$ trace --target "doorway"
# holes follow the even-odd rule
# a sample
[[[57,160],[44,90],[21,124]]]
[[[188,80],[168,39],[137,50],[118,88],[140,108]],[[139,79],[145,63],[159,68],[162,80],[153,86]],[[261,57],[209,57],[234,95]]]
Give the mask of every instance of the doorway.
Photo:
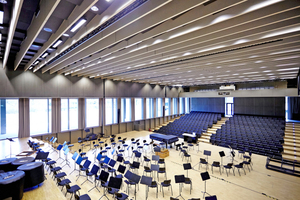
[[[225,116],[228,117],[232,117],[234,114],[234,101],[233,97],[225,97]]]

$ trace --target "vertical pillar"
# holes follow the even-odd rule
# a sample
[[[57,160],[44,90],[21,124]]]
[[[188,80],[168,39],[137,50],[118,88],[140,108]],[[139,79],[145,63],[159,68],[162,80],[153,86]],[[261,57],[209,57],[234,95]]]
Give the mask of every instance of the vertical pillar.
[[[6,134],[6,99],[0,99],[0,121],[1,135],[4,134]]]

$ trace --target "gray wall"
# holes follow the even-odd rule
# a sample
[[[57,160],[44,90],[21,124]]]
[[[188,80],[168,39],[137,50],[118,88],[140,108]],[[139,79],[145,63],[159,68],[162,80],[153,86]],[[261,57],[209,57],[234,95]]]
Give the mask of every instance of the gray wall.
[[[191,111],[195,111],[210,112],[221,113],[225,113],[225,98],[191,98]]]
[[[276,116],[284,117],[285,115],[285,98],[283,97],[255,97],[249,98],[238,97],[234,98],[234,114],[242,114],[255,115]]]
[[[109,80],[105,80],[105,96],[108,97],[157,97],[164,98],[166,93],[166,97],[178,97],[180,92],[184,92],[182,88],[172,87],[166,87],[166,91],[164,86],[156,85],[145,84],[128,82],[117,81]]]
[[[33,73],[32,71],[7,71],[0,67],[0,82],[1,88],[0,93],[0,97],[61,97],[103,97],[102,79],[91,79],[83,77],[75,77],[53,74],[55,75],[51,75],[47,73],[43,74],[40,72]]]

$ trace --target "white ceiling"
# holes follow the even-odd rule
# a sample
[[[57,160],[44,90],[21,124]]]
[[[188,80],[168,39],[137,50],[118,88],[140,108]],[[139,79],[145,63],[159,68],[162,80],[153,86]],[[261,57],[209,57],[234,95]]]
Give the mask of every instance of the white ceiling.
[[[44,59],[40,57],[68,28],[58,27],[58,31],[52,34],[50,38],[42,48],[37,52],[26,66],[25,70],[41,71],[45,73],[56,73],[68,76],[79,76],[167,85],[180,85],[189,86],[193,85],[214,84],[296,78],[299,71],[300,61],[300,1],[296,0],[215,0],[149,0],[73,50],[61,56],[63,52],[94,29],[107,21],[132,3],[137,2],[132,0],[112,0],[107,8],[96,15],[76,33],[65,39],[63,43],[53,52]],[[104,5],[106,0],[93,1],[87,0],[92,3],[84,8],[78,16],[82,16],[94,4],[99,6]],[[32,65],[38,58],[40,62],[36,65]],[[67,19],[72,21],[72,16]],[[82,3],[73,9],[80,7]],[[64,22],[59,26],[65,26]]]

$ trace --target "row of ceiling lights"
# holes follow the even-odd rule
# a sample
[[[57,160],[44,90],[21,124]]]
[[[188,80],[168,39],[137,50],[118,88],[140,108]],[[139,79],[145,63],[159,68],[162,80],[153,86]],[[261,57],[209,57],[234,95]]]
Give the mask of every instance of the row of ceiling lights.
[[[70,30],[70,32],[74,33],[75,32],[86,23],[87,19],[83,18],[81,18],[78,22],[73,25],[73,26]],[[60,37],[51,47],[56,49],[63,41]],[[50,54],[46,51],[40,58],[40,59],[44,59]],[[96,12],[100,9],[96,6],[92,6],[91,9],[91,10]],[[37,59],[29,69],[31,69],[41,61],[38,60]],[[2,25],[3,21],[3,10],[2,13],[2,22],[1,19],[1,10],[0,13],[0,22]],[[44,30],[48,32],[52,32],[53,31],[49,28],[44,28]],[[65,33],[64,32],[63,36],[68,37],[69,37],[69,34]],[[111,0],[105,0],[108,2],[113,1]],[[1,40],[1,32],[0,34],[0,42]],[[0,0],[0,2],[1,4],[3,0]]]

